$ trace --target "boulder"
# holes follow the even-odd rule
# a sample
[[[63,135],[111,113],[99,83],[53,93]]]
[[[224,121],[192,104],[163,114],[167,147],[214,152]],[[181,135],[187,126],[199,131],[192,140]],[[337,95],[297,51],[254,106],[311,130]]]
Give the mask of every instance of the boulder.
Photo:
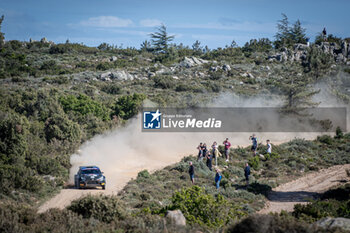
[[[230,71],[231,71],[231,67],[227,64],[224,64],[222,67],[223,70],[227,72]]]
[[[111,74],[111,72],[106,72],[101,74],[100,75],[100,79],[103,81],[105,81],[106,78],[110,78]]]
[[[208,62],[208,61],[198,58],[194,57],[185,57],[183,61],[179,63],[180,67],[190,68],[193,67],[197,65],[201,65]]]
[[[294,45],[294,49],[295,53],[297,51],[306,51],[308,47],[308,46],[309,45],[305,44],[298,43]]]
[[[116,56],[112,56],[109,60],[112,62],[117,61],[117,57]]]
[[[346,218],[332,218],[328,217],[323,219],[322,219],[316,222],[316,225],[323,228],[328,229],[336,228],[337,227],[347,231],[350,231],[350,219]]]
[[[184,216],[180,210],[175,210],[173,211],[167,211],[166,216],[166,220],[167,218],[168,223],[179,226],[186,226],[186,220]]]
[[[125,71],[121,70],[123,71],[115,71],[111,73],[111,77],[112,79],[123,80],[133,80],[134,78],[134,76]]]

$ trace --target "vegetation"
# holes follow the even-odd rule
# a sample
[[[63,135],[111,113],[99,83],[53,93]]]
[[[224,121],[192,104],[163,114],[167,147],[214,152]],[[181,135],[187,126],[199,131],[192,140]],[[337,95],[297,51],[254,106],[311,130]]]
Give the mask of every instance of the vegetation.
[[[211,50],[199,41],[195,41],[192,47],[171,43],[175,36],[169,35],[164,24],[151,35],[151,41],[144,41],[140,49],[119,47],[103,43],[96,48],[70,42],[55,44],[46,40],[26,42],[14,40],[6,42],[1,27],[4,17],[0,19],[0,232],[163,232],[166,227],[169,232],[194,231],[255,231],[260,226],[266,226],[267,232],[277,231],[290,232],[296,231],[323,232],[305,223],[315,221],[325,216],[338,216],[349,217],[348,186],[324,195],[321,199],[306,206],[296,206],[293,216],[249,216],[263,207],[267,193],[274,187],[307,172],[338,164],[350,163],[349,152],[350,135],[338,129],[334,138],[328,135],[320,136],[314,142],[298,139],[278,146],[273,144],[273,154],[266,155],[266,146],[259,145],[258,153],[265,155],[265,159],[251,156],[250,148],[238,148],[230,151],[230,157],[235,159],[227,163],[222,157],[218,158],[218,165],[222,170],[223,179],[219,191],[214,186],[214,173],[193,156],[184,157],[181,161],[156,172],[141,171],[135,179],[130,181],[117,196],[87,196],[75,201],[65,210],[50,210],[42,214],[37,214],[36,205],[59,190],[67,180],[70,166],[70,156],[86,141],[97,135],[121,125],[136,115],[145,100],[151,101],[157,105],[174,107],[197,106],[209,103],[221,93],[233,93],[243,96],[253,96],[272,93],[286,99],[286,109],[294,113],[314,104],[309,100],[317,92],[312,89],[313,84],[329,73],[348,75],[349,69],[341,66],[333,71],[334,58],[324,53],[315,45],[311,45],[303,62],[279,63],[267,61],[267,57],[285,47],[291,48],[295,43],[305,43],[307,38],[299,20],[291,26],[285,14],[279,23],[275,42],[264,38],[250,40],[241,48],[234,41],[228,46]],[[163,221],[166,211],[180,208],[187,220],[188,226],[180,228]],[[194,57],[207,60],[201,64],[186,69],[182,64],[184,57]],[[243,169],[245,161],[252,167],[251,185],[246,188]],[[196,172],[196,186],[191,185],[187,172],[189,160],[193,162]],[[123,71],[134,78],[117,78],[116,71]],[[329,35],[327,41],[340,43],[340,38]],[[330,198],[334,195],[344,199]]]
[[[288,15],[282,14],[282,19],[278,21],[277,28],[277,32],[275,36],[276,39],[274,43],[276,48],[288,47],[292,47],[293,45],[297,43],[301,43],[306,44],[307,40],[305,32],[306,31],[301,25],[301,24],[300,20],[297,20],[291,27],[287,16]]]

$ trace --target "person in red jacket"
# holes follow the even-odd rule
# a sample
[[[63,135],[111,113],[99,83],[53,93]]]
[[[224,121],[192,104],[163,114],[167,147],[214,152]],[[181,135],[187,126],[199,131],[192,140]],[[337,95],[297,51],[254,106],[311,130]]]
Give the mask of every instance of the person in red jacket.
[[[229,160],[229,153],[231,145],[231,144],[228,140],[228,138],[225,138],[227,139],[223,142],[225,149],[226,162],[230,161]]]

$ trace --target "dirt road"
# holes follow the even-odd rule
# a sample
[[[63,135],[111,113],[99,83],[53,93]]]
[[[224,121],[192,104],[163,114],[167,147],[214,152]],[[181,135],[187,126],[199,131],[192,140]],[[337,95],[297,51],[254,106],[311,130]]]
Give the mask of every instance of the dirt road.
[[[272,190],[268,197],[269,201],[267,202],[266,207],[258,213],[264,214],[272,212],[278,212],[278,213],[282,210],[288,211],[292,211],[295,204],[301,203],[306,205],[307,201],[316,197],[321,193],[329,189],[330,188],[349,181],[349,178],[346,173],[346,169],[350,169],[350,163],[345,165],[339,165],[335,166],[312,173],[293,181],[282,185]]]

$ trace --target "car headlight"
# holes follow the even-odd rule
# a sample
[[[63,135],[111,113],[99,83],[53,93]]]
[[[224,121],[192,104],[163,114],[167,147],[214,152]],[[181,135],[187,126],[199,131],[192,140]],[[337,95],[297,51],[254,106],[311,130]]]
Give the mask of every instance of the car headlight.
[[[81,182],[82,181],[85,181],[85,177],[80,177]]]
[[[97,177],[97,181],[103,181],[104,177],[102,176],[98,178]]]

